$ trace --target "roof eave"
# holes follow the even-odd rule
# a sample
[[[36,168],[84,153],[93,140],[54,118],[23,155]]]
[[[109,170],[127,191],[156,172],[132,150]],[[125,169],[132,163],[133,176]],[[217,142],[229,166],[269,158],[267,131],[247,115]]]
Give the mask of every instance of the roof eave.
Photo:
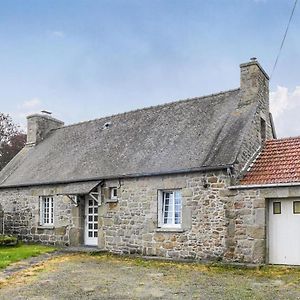
[[[257,184],[240,185],[232,186],[231,186],[227,188],[231,190],[242,189],[246,189],[263,188],[281,187],[299,186],[300,186],[300,182],[287,182],[285,183],[275,183]]]
[[[94,177],[69,180],[65,180],[48,182],[25,183],[18,184],[4,185],[0,185],[0,189],[15,188],[20,188],[36,186],[55,185],[62,184],[77,183],[81,182],[109,180],[120,179],[132,178],[143,177],[147,177],[167,175],[174,175],[188,173],[211,171],[226,170],[229,168],[233,168],[233,164],[225,164],[227,165],[201,167],[182,170],[157,172],[149,173],[122,174],[114,176]]]

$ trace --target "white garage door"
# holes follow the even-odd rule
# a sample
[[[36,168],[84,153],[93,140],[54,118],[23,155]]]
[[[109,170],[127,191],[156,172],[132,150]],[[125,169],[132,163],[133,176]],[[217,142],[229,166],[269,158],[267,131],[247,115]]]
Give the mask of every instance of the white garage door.
[[[269,263],[274,264],[300,265],[300,238],[299,234],[300,230],[300,199],[278,199],[269,201]]]

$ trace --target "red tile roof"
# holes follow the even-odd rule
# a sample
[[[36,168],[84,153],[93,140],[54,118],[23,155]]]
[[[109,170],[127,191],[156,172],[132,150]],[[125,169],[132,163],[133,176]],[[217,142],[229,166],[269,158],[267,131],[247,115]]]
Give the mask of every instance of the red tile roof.
[[[300,137],[294,137],[296,138],[291,138],[268,140],[262,151],[240,183],[242,185],[265,184],[300,182]]]

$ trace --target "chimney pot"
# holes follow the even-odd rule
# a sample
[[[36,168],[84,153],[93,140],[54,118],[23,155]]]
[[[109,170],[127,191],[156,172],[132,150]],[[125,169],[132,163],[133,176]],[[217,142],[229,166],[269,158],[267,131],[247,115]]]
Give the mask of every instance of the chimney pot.
[[[48,115],[51,115],[53,113],[51,112],[46,110],[42,110],[41,113]]]

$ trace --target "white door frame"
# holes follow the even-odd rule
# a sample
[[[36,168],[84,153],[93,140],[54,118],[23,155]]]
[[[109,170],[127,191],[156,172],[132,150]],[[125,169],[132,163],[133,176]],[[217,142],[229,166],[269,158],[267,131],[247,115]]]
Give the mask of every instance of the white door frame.
[[[98,202],[94,200],[91,196],[87,195],[85,197],[85,212],[84,233],[84,244],[88,246],[98,246]]]

